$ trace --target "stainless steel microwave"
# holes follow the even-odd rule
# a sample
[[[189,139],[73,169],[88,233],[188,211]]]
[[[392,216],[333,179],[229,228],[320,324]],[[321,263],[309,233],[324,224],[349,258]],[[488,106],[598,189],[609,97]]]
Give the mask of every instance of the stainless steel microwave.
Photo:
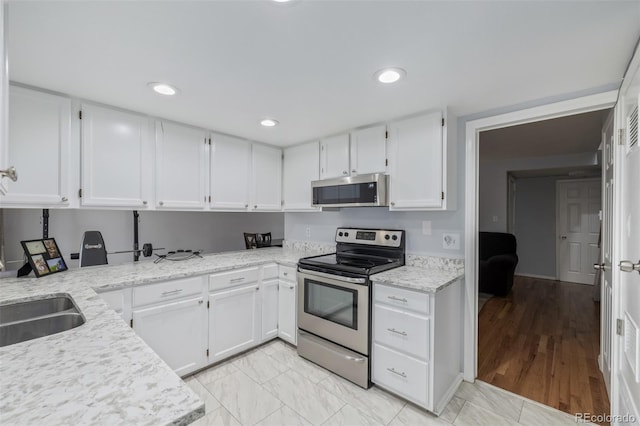
[[[353,207],[376,206],[387,206],[388,179],[386,175],[382,173],[376,173],[374,174],[369,174],[314,181],[311,182],[312,190],[312,205],[319,207]]]

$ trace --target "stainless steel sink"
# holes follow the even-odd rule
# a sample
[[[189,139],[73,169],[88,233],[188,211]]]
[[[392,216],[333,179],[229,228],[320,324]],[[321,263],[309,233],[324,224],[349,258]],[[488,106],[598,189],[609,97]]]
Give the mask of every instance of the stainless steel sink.
[[[0,305],[0,347],[54,334],[74,328],[84,324],[84,318],[70,296],[55,296],[48,298],[4,305]]]

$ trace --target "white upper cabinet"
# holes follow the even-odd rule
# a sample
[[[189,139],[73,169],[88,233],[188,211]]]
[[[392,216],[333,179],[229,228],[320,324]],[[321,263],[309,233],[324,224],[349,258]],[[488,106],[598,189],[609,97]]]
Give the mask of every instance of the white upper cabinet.
[[[320,209],[312,206],[312,202],[311,181],[319,179],[319,142],[312,142],[306,144],[285,148],[284,153],[283,198],[284,203],[283,207],[285,211],[301,211],[305,210],[316,211],[320,211]]]
[[[81,107],[81,149],[82,153],[81,170],[81,205],[86,206],[123,207],[144,208],[147,204],[152,191],[152,147],[149,135],[149,122],[147,117],[140,115],[100,106],[83,103]]]
[[[322,139],[320,142],[320,178],[324,179],[348,176],[350,168],[349,159],[349,134],[344,134]]]
[[[15,182],[4,178],[3,183],[8,190],[8,195],[2,199],[2,204],[64,206],[69,205],[69,179],[71,104],[69,99],[11,85],[10,90],[8,157],[6,163],[16,167],[19,179]]]
[[[351,132],[350,137],[350,175],[373,173],[384,173],[386,170],[386,125],[380,125]]]
[[[237,210],[246,210],[249,206],[249,198],[251,162],[251,143],[245,140],[229,136],[212,133],[211,138],[210,169],[210,184],[211,194],[210,207],[214,209]]]
[[[456,206],[456,159],[455,150],[456,146],[455,135],[447,132],[443,124],[443,116],[441,112],[428,114],[389,123],[388,157],[389,161],[389,198],[390,210],[453,210]],[[449,116],[452,121],[449,131],[455,127],[457,122]]]
[[[162,209],[204,209],[207,202],[208,164],[208,140],[206,131],[200,129],[162,121],[156,121],[156,207]]]
[[[252,201],[250,204],[253,210],[261,211],[280,211],[282,207],[282,151],[281,149],[258,144],[253,144],[252,151],[252,191],[251,195]]]

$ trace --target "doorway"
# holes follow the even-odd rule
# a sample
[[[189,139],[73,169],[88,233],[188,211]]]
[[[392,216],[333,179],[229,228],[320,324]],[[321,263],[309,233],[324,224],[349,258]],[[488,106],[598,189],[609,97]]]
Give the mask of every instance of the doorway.
[[[578,408],[580,413],[585,404],[572,404],[572,398],[595,401],[594,407],[609,406],[604,385],[591,386],[591,378],[600,374],[598,365],[599,345],[599,319],[600,309],[592,300],[593,290],[582,284],[571,284],[556,281],[555,268],[543,278],[532,276],[516,278],[511,297],[504,298],[501,305],[485,305],[493,320],[487,333],[492,337],[486,341],[478,339],[477,351],[486,350],[501,355],[488,362],[474,354],[475,360],[467,353],[465,360],[465,380],[471,370],[480,380],[486,366],[491,367],[498,386],[506,387],[510,374],[518,386],[509,390],[567,411]],[[513,168],[500,169],[494,162],[489,169],[504,175],[503,194],[496,194],[500,186],[493,185],[491,191],[483,191],[482,184],[484,159],[480,156],[483,132],[514,127],[519,124],[531,124],[537,120],[564,117],[611,108],[616,99],[613,93],[582,98],[579,102],[571,101],[467,123],[467,151],[472,157],[467,157],[467,205],[477,205],[479,210],[467,213],[467,277],[473,277],[468,283],[466,295],[468,301],[475,304],[478,296],[468,291],[477,291],[475,284],[478,274],[478,231],[505,232],[509,230],[517,233],[518,223],[517,204],[523,197],[517,176],[507,179],[507,172],[518,172]],[[555,322],[559,324],[565,323],[574,326],[565,328],[566,334],[582,335],[582,341],[561,341],[556,333],[545,333],[544,328]],[[539,165],[546,161],[550,172],[569,167],[554,160],[548,162],[550,156],[543,154],[532,162]],[[584,387],[593,392],[590,396],[580,396],[575,391],[567,397],[559,395],[561,390],[572,386],[576,390]],[[575,354],[575,348],[588,345],[596,346],[595,353],[587,354],[580,360]],[[527,382],[525,378],[543,375],[551,371],[548,382]],[[552,235],[550,252],[555,253],[555,223],[548,230]],[[577,170],[564,170],[564,179],[571,179]],[[527,173],[544,171],[543,168],[528,167]],[[560,372],[572,372],[576,374],[552,378]],[[483,327],[483,318],[468,320]],[[508,198],[506,193],[515,194],[517,189],[518,197],[515,201]],[[490,203],[489,207],[482,205],[488,192]],[[505,356],[509,348],[516,348],[513,356]],[[600,112],[599,126],[602,130],[604,113]],[[542,176],[521,176],[522,179],[536,179]],[[480,181],[478,192],[471,190]],[[583,328],[590,330],[588,336],[583,332]],[[508,318],[509,313],[516,314],[515,318]],[[553,195],[555,198],[555,182],[553,182]],[[587,263],[590,258],[588,254],[584,259]]]

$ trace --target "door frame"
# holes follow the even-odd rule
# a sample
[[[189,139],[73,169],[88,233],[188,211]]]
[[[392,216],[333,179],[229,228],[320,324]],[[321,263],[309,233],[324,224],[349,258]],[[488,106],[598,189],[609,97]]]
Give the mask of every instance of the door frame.
[[[582,182],[593,181],[601,184],[602,180],[602,172],[600,177],[590,178],[558,179],[555,183],[555,189],[556,211],[555,217],[556,247],[556,279],[559,280],[561,276],[560,271],[560,237],[559,239],[560,231],[560,194],[559,187],[561,183]],[[603,204],[602,189],[601,187],[601,206],[600,211],[602,211]],[[601,215],[600,216],[600,224],[602,222]]]
[[[478,204],[479,192],[479,137],[481,131],[490,130],[593,111],[611,108],[615,105],[618,94],[618,89],[600,93],[511,112],[466,122],[464,141],[466,153],[465,158],[465,277],[464,303],[465,307],[464,322],[464,336],[463,379],[468,382],[474,382],[477,375],[478,337],[478,235],[479,211]]]

